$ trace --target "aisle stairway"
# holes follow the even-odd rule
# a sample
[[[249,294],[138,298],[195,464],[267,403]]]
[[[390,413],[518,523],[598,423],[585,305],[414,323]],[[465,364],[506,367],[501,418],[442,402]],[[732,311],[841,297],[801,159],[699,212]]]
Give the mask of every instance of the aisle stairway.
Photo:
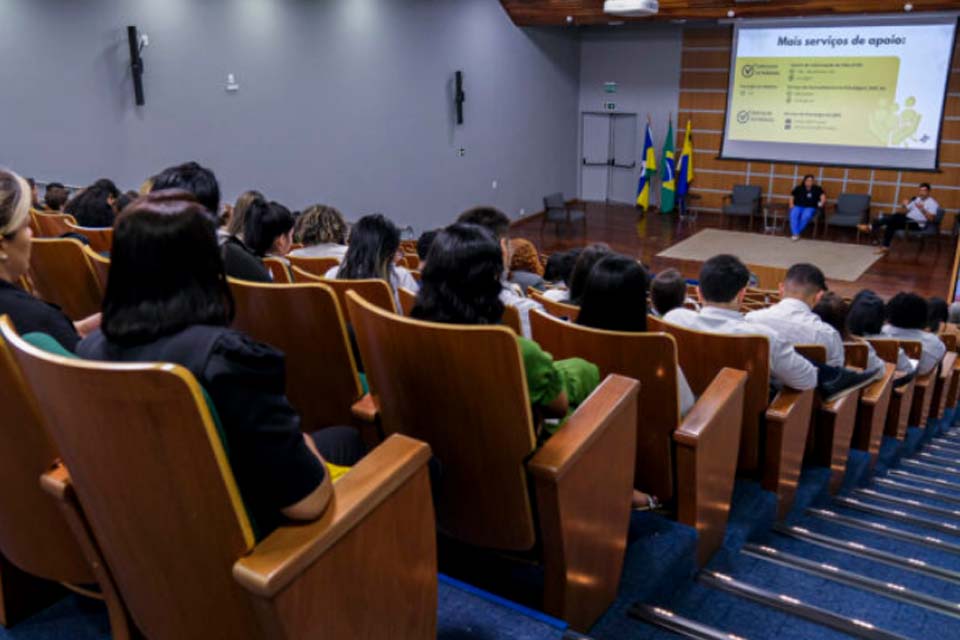
[[[737,487],[732,524],[724,549],[700,572],[679,565],[671,570],[690,579],[643,594],[622,589],[617,603],[590,633],[597,639],[724,638],[776,639],[893,638],[960,638],[960,429],[953,428],[953,410],[940,421],[930,423],[925,430],[911,428],[905,441],[885,440],[880,459],[872,473],[865,453],[852,451],[843,490],[832,498],[827,491],[828,469],[805,468],[794,508],[784,524],[773,524],[771,515],[758,508],[756,495],[748,506],[743,503],[750,490],[747,482]]]

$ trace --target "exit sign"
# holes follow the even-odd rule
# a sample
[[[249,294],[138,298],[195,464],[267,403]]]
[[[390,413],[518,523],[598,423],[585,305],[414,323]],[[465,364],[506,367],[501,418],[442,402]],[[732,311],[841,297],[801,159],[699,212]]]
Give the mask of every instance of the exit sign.
[[[605,102],[604,105],[604,109],[608,111],[615,111],[617,107],[616,108],[616,103],[612,102]]]

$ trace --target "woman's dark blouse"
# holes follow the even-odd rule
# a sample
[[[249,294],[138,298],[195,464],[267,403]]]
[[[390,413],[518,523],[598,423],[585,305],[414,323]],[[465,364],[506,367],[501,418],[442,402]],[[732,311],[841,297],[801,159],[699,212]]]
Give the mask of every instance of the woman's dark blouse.
[[[229,237],[222,246],[222,252],[227,276],[243,280],[268,283],[272,282],[271,275],[261,259],[254,254],[248,247],[235,237]]]
[[[18,333],[23,334],[34,332],[46,333],[56,339],[66,349],[74,352],[80,339],[72,321],[58,307],[37,298],[8,282],[0,280],[0,315],[9,315]]]
[[[794,206],[806,208],[818,208],[820,205],[820,200],[823,194],[823,190],[819,185],[815,185],[808,191],[802,183],[793,190],[792,195],[794,202]]]
[[[285,397],[285,366],[283,354],[238,332],[222,327],[197,325],[150,343],[134,346],[123,346],[110,342],[99,330],[82,340],[77,350],[78,355],[91,360],[129,362],[173,362],[190,370],[209,395],[219,415],[226,437],[230,464],[245,504],[262,536],[282,522],[281,509],[296,503],[311,493],[326,477],[323,465],[306,446],[300,428],[300,417]]]

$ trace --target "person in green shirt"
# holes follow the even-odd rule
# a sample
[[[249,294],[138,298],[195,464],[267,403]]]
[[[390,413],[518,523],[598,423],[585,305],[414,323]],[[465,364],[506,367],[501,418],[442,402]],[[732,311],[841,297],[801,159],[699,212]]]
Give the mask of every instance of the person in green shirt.
[[[443,323],[477,325],[501,323],[504,307],[500,299],[501,281],[504,265],[500,245],[492,234],[482,226],[457,222],[438,233],[431,246],[421,278],[420,290],[411,313],[412,318]],[[518,343],[525,369],[529,396],[541,428],[537,437],[542,441],[558,429],[567,415],[599,385],[599,371],[596,366],[580,358],[556,361],[534,341],[518,336]]]

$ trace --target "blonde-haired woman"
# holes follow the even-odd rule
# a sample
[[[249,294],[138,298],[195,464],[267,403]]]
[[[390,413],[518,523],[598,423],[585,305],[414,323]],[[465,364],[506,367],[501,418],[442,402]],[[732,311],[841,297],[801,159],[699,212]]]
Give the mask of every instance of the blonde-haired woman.
[[[100,313],[74,323],[57,307],[32,296],[18,286],[19,279],[29,270],[32,233],[29,226],[30,218],[31,189],[25,180],[15,173],[0,169],[0,315],[9,315],[19,333],[41,332],[50,335],[66,348],[73,351],[81,337],[98,328],[100,323]]]
[[[321,204],[316,204],[306,208],[298,219],[294,232],[294,240],[303,244],[303,248],[294,251],[289,254],[294,257],[317,258],[335,258],[342,261],[348,249],[346,242],[348,231],[348,226],[342,215],[336,208]]]

